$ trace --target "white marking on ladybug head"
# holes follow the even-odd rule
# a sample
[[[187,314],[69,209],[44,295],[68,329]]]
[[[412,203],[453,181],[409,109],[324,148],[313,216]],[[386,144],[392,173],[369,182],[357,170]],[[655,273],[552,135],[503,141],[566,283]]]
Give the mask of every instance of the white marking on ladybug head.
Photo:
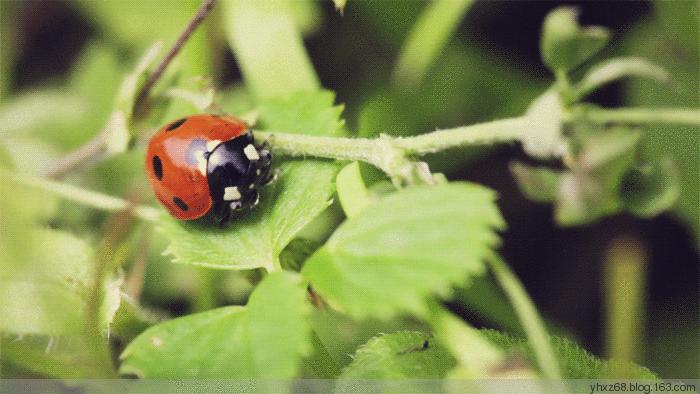
[[[261,170],[260,169],[256,169],[256,175],[261,175]]]
[[[244,153],[249,160],[252,161],[256,161],[260,159],[260,158],[259,154],[257,150],[252,144],[248,144],[244,149]]]
[[[237,187],[233,186],[229,187],[224,188],[224,198],[223,196],[224,201],[231,201],[240,200],[242,196],[240,192]]]
[[[198,159],[198,170],[202,175],[206,176],[207,174],[207,160],[202,155],[201,159]]]
[[[248,185],[248,189],[252,190],[253,188],[254,190],[255,185],[256,184],[252,183]]]
[[[221,142],[220,140],[211,140],[207,142],[206,147],[208,152],[212,152]]]

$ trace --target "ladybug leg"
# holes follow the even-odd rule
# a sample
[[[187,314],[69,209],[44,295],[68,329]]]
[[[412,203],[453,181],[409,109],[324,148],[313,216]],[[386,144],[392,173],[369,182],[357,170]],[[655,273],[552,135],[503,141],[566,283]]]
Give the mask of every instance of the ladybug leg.
[[[230,218],[231,214],[231,207],[227,204],[221,204],[214,212],[214,217],[217,223],[222,227],[226,225]]]

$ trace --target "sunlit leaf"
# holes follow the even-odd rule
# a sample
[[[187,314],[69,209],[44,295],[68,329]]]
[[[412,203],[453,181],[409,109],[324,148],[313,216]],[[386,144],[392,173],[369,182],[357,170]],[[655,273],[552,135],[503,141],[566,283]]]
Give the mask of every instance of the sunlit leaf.
[[[286,2],[255,1],[255,2],[235,0],[223,2],[223,23],[229,43],[240,66],[248,89],[258,99],[286,96],[290,92],[316,90],[319,86],[319,82],[307,53],[303,45],[301,34],[294,20],[290,5]]]
[[[468,281],[469,276],[480,274],[484,269],[482,258],[500,241],[493,230],[503,228],[504,224],[493,201],[495,197],[492,191],[480,186],[464,183],[455,183],[429,187],[425,186],[409,188],[387,196],[349,219],[339,227],[326,244],[307,261],[302,272],[322,298],[346,313],[359,318],[373,316],[386,319],[400,312],[411,312],[423,316],[427,311],[425,301],[432,294],[449,295],[451,285]]]
[[[422,332],[402,331],[376,337],[372,339],[358,349],[353,357],[352,363],[345,368],[340,378],[365,379],[399,379],[442,378],[446,376],[447,372],[455,366],[455,360],[449,352],[434,338]],[[347,385],[354,384],[348,381]],[[341,393],[343,383],[341,382]]]
[[[160,227],[164,233],[172,242],[165,253],[173,256],[174,262],[220,268],[235,269],[249,269],[263,267],[271,271],[278,262],[279,254],[303,227],[330,205],[330,198],[333,192],[333,183],[337,169],[335,165],[310,161],[293,161],[284,163],[278,168],[279,174],[276,181],[262,190],[260,203],[256,209],[239,218],[233,218],[232,222],[223,228],[219,228],[210,221],[202,221],[194,223],[181,222],[171,217],[165,218]]]
[[[344,122],[340,117],[344,109],[344,105],[334,105],[335,93],[322,89],[321,91],[302,91],[292,94],[265,100],[259,108],[260,126],[264,129],[274,131],[282,131],[288,133],[293,133],[315,135],[341,135]]]
[[[0,313],[3,317],[0,321],[0,331],[18,334],[69,335],[81,333],[85,317],[85,308],[90,299],[90,289],[92,285],[94,265],[92,249],[88,243],[67,233],[56,230],[41,230],[32,233],[33,237],[31,241],[32,250],[24,256],[20,266],[6,265],[0,276]],[[111,286],[108,281],[105,291],[105,301],[101,323],[106,327],[111,320],[119,301],[119,289]]]
[[[505,353],[477,330],[456,316],[433,303],[432,305],[430,321],[436,336],[455,358],[457,362],[453,369],[448,373],[451,378],[487,378],[504,361]]]
[[[354,162],[344,167],[338,174],[336,183],[338,196],[343,210],[348,217],[354,216],[364,209],[370,202],[367,189],[364,183],[358,162]]]
[[[175,319],[150,328],[130,343],[121,355],[122,363],[120,372],[150,378],[203,378],[207,377],[230,378],[290,378],[295,376],[301,361],[301,357],[310,350],[309,337],[310,332],[305,316],[307,312],[306,293],[298,275],[287,272],[277,272],[267,276],[254,291],[246,307],[230,306]]]
[[[568,379],[607,379],[616,377],[610,375],[611,369],[611,361],[603,360],[593,355],[573,342],[565,338],[553,337],[551,340],[552,347],[562,369],[563,378]],[[482,335],[505,350],[523,354],[532,363],[534,363],[534,354],[527,342],[524,340],[507,335],[494,330],[481,330]],[[631,363],[632,378],[639,379],[657,379],[658,377],[652,372],[646,368]]]
[[[279,161],[275,159],[273,165],[278,173],[277,180],[261,190],[260,204],[254,210],[239,217],[234,217],[231,223],[224,228],[218,228],[206,220],[193,223],[180,222],[166,217],[161,226],[165,235],[172,241],[166,253],[171,254],[176,262],[231,269],[249,269],[263,267],[271,270],[279,263],[278,259],[281,252],[296,235],[302,229],[329,206],[334,189],[334,181],[339,165],[327,161],[305,160]],[[263,128],[275,127],[290,133],[314,132],[320,134],[335,134],[343,123],[339,120],[340,110],[333,106],[332,94],[317,92],[301,92],[284,99],[271,99],[269,107],[265,103],[262,108],[271,108],[262,112],[260,122]],[[306,104],[300,106],[295,98]]]

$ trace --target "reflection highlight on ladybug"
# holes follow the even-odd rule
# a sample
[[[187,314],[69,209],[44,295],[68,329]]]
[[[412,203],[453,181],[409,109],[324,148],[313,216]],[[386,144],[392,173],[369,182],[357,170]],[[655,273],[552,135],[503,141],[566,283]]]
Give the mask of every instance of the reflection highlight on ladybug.
[[[255,145],[252,132],[242,120],[233,117],[202,114],[194,115],[171,122],[156,133],[149,142],[145,162],[149,180],[158,199],[175,218],[182,220],[192,220],[200,218],[211,211],[216,221],[222,225],[229,220],[232,211],[238,211],[254,207],[259,201],[258,189],[269,182],[273,176],[270,171],[272,156],[266,145]]]

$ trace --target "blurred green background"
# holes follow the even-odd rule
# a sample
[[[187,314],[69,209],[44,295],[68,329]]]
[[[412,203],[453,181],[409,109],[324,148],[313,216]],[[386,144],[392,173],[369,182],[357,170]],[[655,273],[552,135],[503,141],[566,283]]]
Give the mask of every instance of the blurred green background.
[[[546,13],[562,3],[578,5],[582,24],[608,26],[614,33],[612,44],[595,58],[626,54],[645,56],[669,69],[675,82],[669,87],[643,81],[615,83],[594,94],[589,100],[605,106],[636,105],[699,107],[698,2],[476,2],[461,22],[423,81],[412,88],[399,88],[391,82],[396,59],[408,33],[427,3],[418,1],[349,1],[342,16],[330,2],[292,1],[296,21],[305,36],[305,44],[323,86],[337,93],[336,101],[344,104],[348,128],[365,137],[382,133],[406,135],[522,114],[530,102],[551,83],[552,77],[541,62],[538,45],[541,23]],[[643,155],[651,158],[672,157],[682,172],[681,198],[674,211],[648,221],[621,214],[584,227],[561,229],[553,222],[551,206],[530,202],[521,195],[507,168],[512,159],[528,160],[518,147],[453,151],[429,158],[433,169],[445,172],[448,178],[472,180],[495,188],[500,193],[500,206],[510,227],[504,236],[503,253],[526,286],[547,321],[561,334],[574,338],[593,354],[606,355],[602,298],[605,279],[604,256],[609,245],[621,237],[633,237],[647,254],[646,320],[642,328],[642,355],[638,362],[665,377],[695,377],[699,368],[698,273],[697,232],[699,228],[698,145],[684,143],[689,135],[697,141],[697,128],[665,127],[644,131]],[[195,1],[86,1],[0,1],[0,159],[27,173],[42,174],[48,164],[91,139],[100,130],[111,111],[120,82],[146,48],[159,39],[169,46],[200,3]],[[185,86],[198,86],[197,75],[212,78],[224,110],[239,115],[250,109],[250,98],[241,83],[241,72],[227,44],[220,23],[222,16],[219,8],[195,35],[177,61],[178,73],[168,74]],[[155,232],[145,242],[135,234],[131,247],[138,251],[127,264],[148,260],[142,300],[154,308],[177,316],[197,309],[197,303],[211,303],[194,296],[201,282],[188,266],[172,265],[161,253],[167,243]],[[137,148],[70,176],[69,182],[113,195],[153,201],[143,173],[143,140],[138,140]],[[33,202],[52,228],[68,228],[80,238],[95,239],[106,214],[46,196]],[[216,303],[243,303],[250,288],[249,278],[233,272],[219,282]],[[477,325],[493,326],[473,311],[464,309],[458,297],[450,307]],[[169,120],[184,110],[175,103],[158,116]]]

